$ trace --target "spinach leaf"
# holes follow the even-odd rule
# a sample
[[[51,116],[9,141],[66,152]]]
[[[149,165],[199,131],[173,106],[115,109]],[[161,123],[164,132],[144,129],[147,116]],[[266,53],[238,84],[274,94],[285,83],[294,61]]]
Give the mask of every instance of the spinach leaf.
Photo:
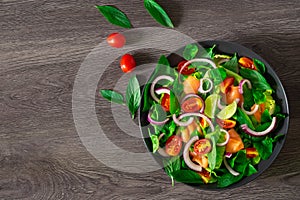
[[[262,91],[254,89],[253,88],[252,92],[254,100],[256,104],[261,104],[265,102],[266,102],[266,97],[265,95]]]
[[[266,109],[262,114],[261,119],[261,123],[271,122],[272,121],[272,117],[270,115],[269,111]]]
[[[275,143],[284,138],[286,136],[283,134],[278,134],[280,135],[276,135],[272,140],[273,143]]]
[[[265,64],[261,61],[257,59],[254,58],[253,61],[254,64],[258,70],[261,74],[264,74],[266,70]]]
[[[243,124],[247,124],[249,128],[254,130],[254,126],[253,126],[252,122],[249,117],[242,109],[238,107],[237,109],[236,116],[237,119],[236,119],[239,123],[241,125]]]
[[[180,110],[180,106],[177,98],[173,92],[171,90],[170,92],[170,114],[179,114]]]
[[[204,49],[207,51],[205,53],[208,55],[203,55],[203,57],[214,58],[215,52],[214,54],[214,50],[216,46],[217,45],[213,45],[212,47]]]
[[[133,119],[135,115],[135,114],[139,107],[141,100],[141,95],[139,83],[136,77],[137,76],[134,76],[130,78],[127,88],[126,93],[126,97],[127,105],[131,113],[132,117]]]
[[[223,67],[219,67],[225,69],[226,73],[228,77],[234,77],[237,82],[241,82],[239,81],[243,80],[243,77],[242,77],[238,74],[234,72]]]
[[[112,102],[117,103],[123,105],[125,104],[124,100],[123,95],[119,93],[112,90],[106,90],[102,89],[104,90],[100,90],[100,93],[102,97]]]
[[[128,18],[122,11],[115,7],[114,6],[106,5],[101,6],[97,5],[96,7],[99,11],[107,20],[108,21],[112,24],[122,27],[126,28],[130,28],[132,27],[129,19]]]
[[[251,164],[249,163],[247,167],[245,172],[245,176],[250,176],[256,173],[257,173],[257,171],[255,167]]]
[[[219,169],[222,164],[223,160],[223,158],[225,151],[225,146],[217,146],[216,149],[216,162],[215,169]]]
[[[245,68],[241,68],[240,70],[240,74],[245,78],[250,80],[252,84],[253,88],[256,88],[254,89],[264,91],[267,90],[272,90],[272,89],[269,84],[268,84],[266,80],[258,71]]]
[[[214,85],[218,85],[218,84],[222,83],[222,82],[226,77],[226,73],[225,69],[221,68],[216,68],[218,69],[213,69],[209,71],[209,75],[210,77],[213,81]]]
[[[262,124],[260,124],[260,125],[256,127],[255,131],[259,132],[262,131],[266,130],[271,124],[271,122],[266,122]]]
[[[219,141],[220,134],[220,130],[218,128],[213,132],[211,133],[206,135],[205,138],[210,139],[212,144],[212,150],[207,154],[209,166],[211,170],[214,170],[216,166],[217,162],[217,151],[216,147],[217,145],[216,146],[218,139]]]
[[[172,173],[176,171],[179,171],[181,166],[180,158],[177,156],[175,156],[168,160],[163,160],[164,169],[168,176],[171,177],[172,182],[172,186],[174,186],[174,179]]]
[[[233,57],[228,61],[223,64],[223,67],[235,73],[238,73],[238,62],[236,52]]]
[[[174,28],[174,26],[171,20],[167,14],[164,10],[158,3],[153,0],[144,0],[144,5],[146,9],[149,13],[156,21],[162,25],[167,27]]]
[[[173,176],[176,181],[184,183],[191,183],[198,184],[203,183],[203,182],[199,174],[191,170],[177,170],[179,171],[174,171],[171,175]]]
[[[265,139],[260,142],[254,142],[253,144],[254,146],[257,150],[260,156],[263,160],[267,160],[271,155],[273,150],[273,143],[272,138],[268,137],[265,138]]]
[[[235,176],[228,172],[228,173],[225,174],[220,177],[218,177],[218,180],[217,187],[222,188],[226,187],[236,182],[237,182],[242,179],[243,175],[244,174],[241,174],[237,176]],[[246,169],[246,166],[245,167]]]
[[[191,59],[195,58],[195,57],[197,54],[199,50],[197,44],[188,44],[185,48],[183,52],[183,58],[187,60],[191,60]]]
[[[246,84],[243,86],[243,90],[244,104],[244,108],[247,110],[251,110],[252,105],[253,107],[254,102],[253,93],[252,95],[252,90],[247,87]]]
[[[148,129],[148,133],[152,142],[152,152],[154,153],[158,150],[159,146],[159,140],[157,136],[158,135],[151,134],[151,132],[149,128]]]
[[[160,104],[154,104],[151,108],[151,118],[156,121],[162,121],[166,119],[166,111],[164,110]]]

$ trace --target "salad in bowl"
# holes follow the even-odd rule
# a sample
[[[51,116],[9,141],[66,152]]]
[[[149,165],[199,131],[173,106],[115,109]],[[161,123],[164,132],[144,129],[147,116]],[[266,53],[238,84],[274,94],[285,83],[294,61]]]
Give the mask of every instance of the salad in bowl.
[[[267,63],[253,54],[248,54],[245,47],[222,49],[225,43],[207,42],[202,45],[207,47],[203,52],[198,44],[189,44],[183,50],[182,55],[172,54],[168,57],[161,56],[157,66],[144,88],[140,111],[140,122],[147,146],[153,152],[156,159],[163,164],[164,169],[171,180],[204,187],[213,188],[222,188],[236,186],[251,181],[261,173],[268,168],[279,152],[285,139],[288,123],[288,109],[286,97],[282,86],[277,76]]]

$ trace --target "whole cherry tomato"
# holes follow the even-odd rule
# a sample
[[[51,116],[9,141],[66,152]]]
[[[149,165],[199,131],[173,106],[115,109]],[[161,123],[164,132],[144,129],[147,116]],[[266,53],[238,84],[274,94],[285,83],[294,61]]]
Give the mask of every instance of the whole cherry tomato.
[[[165,150],[168,155],[173,156],[177,156],[179,154],[182,147],[182,141],[181,137],[177,136],[178,135],[174,135],[172,136],[166,141]]]
[[[129,54],[124,54],[126,55],[123,55],[120,61],[120,66],[123,72],[126,73],[131,72],[136,67],[136,63],[134,58],[133,56]]]
[[[195,68],[190,68],[189,70],[189,66],[191,65],[187,65],[183,70],[182,68],[184,65],[187,61],[183,60],[185,61],[181,61],[178,65],[178,72],[181,71],[181,74],[185,75],[189,75],[195,72]],[[182,69],[182,72],[181,70]]]
[[[121,48],[125,45],[126,41],[126,40],[125,36],[119,33],[113,33],[109,35],[106,40],[107,40],[107,43],[111,46],[117,48]]]

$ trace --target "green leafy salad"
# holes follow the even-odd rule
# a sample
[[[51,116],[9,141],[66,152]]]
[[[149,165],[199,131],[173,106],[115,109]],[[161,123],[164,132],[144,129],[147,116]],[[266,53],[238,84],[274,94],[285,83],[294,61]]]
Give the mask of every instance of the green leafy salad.
[[[276,142],[285,135],[274,133],[280,121],[286,117],[281,112],[281,108],[275,100],[276,95],[274,90],[265,78],[266,68],[264,63],[260,60],[237,55],[227,55],[215,53],[215,46],[207,49],[202,55],[197,44],[189,44],[184,49],[181,61],[171,68],[168,59],[164,56],[160,57],[157,67],[144,88],[142,110],[147,113],[147,119],[151,126],[147,129],[152,142],[152,152],[159,155],[163,158],[165,172],[172,178],[172,184],[176,181],[191,184],[215,184],[220,188],[229,186],[245,177],[255,174],[258,170],[257,166],[262,160],[266,160],[271,156]]]

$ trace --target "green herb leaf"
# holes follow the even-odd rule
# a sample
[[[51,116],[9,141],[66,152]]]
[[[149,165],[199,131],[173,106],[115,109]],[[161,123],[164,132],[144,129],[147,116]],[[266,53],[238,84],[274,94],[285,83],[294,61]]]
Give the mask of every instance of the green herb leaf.
[[[218,84],[222,83],[222,82],[226,77],[226,72],[224,68],[219,68],[215,69],[209,70],[209,75],[212,80],[213,78],[213,81],[214,85],[218,85]]]
[[[175,156],[168,160],[163,160],[164,169],[168,176],[171,177],[172,182],[172,186],[174,186],[174,179],[172,173],[176,171],[179,171],[181,166],[180,158],[177,156]]]
[[[183,56],[186,60],[190,60],[194,58],[195,58],[195,57],[197,54],[199,50],[197,44],[188,44],[185,48],[183,52]]]
[[[266,102],[266,96],[263,92],[259,90],[253,89],[252,92],[253,97],[256,104],[261,104],[265,102]]]
[[[120,10],[117,8],[113,6],[106,5],[100,6],[97,5],[96,7],[99,11],[107,20],[108,21],[113,24],[118,26],[126,28],[130,28],[132,27],[130,21],[126,15]]]
[[[272,118],[268,110],[266,108],[265,110],[262,114],[261,119],[261,123],[271,122],[272,120]]]
[[[228,77],[234,77],[236,81],[237,79],[237,82],[241,82],[239,81],[243,80],[243,77],[242,77],[238,74],[221,66],[220,68],[226,69],[225,70]]]
[[[156,21],[162,25],[167,27],[174,28],[174,26],[171,20],[167,14],[161,6],[153,0],[144,0],[144,5],[146,9],[149,13]]]
[[[276,135],[272,140],[273,143],[275,143],[284,138],[286,136],[283,134],[278,134],[280,135]]]
[[[150,137],[150,138],[152,142],[152,152],[154,153],[158,150],[159,146],[159,141],[157,135],[155,135],[151,134]],[[150,132],[149,133],[150,135]]]
[[[245,83],[243,86],[243,90],[244,104],[244,108],[247,110],[251,110],[252,105],[253,107],[254,102],[254,98],[252,93],[252,89],[249,89]]]
[[[200,175],[195,172],[191,170],[177,170],[179,171],[174,171],[172,174],[172,175],[176,181],[184,183],[191,183],[198,184],[203,183],[202,179],[201,179]]]
[[[265,65],[262,61],[259,60],[254,58],[253,61],[254,64],[258,70],[261,74],[264,74],[266,70]]]
[[[273,145],[272,138],[268,137],[265,138],[265,139],[260,142],[254,142],[254,146],[257,150],[260,156],[263,160],[267,160],[271,155],[273,150]]]
[[[177,98],[173,92],[171,90],[170,92],[170,114],[178,114],[180,111],[180,106]]]
[[[214,54],[214,50],[216,46],[217,45],[214,45],[210,48],[206,48],[205,50],[207,51],[205,53],[208,55],[203,55],[203,57],[207,57],[212,59],[213,57],[214,59],[215,52]]]
[[[238,63],[237,56],[235,53],[234,56],[228,61],[223,64],[223,67],[233,72],[238,73]]]
[[[166,113],[165,111],[160,104],[154,104],[151,108],[151,118],[156,121],[162,121],[166,119]]]
[[[257,171],[255,167],[251,164],[249,163],[246,169],[245,174],[246,176],[250,176],[256,173],[257,173]]]
[[[124,100],[123,95],[119,93],[112,90],[106,90],[102,89],[101,91],[100,89],[100,93],[102,97],[112,102],[117,103],[123,105],[125,104]]]
[[[240,125],[245,124],[247,124],[250,129],[254,130],[254,127],[251,120],[247,114],[240,108],[237,108],[236,116],[237,118],[236,120],[238,121]]]
[[[240,70],[240,74],[245,78],[250,80],[252,84],[253,87],[257,90],[265,91],[266,90],[271,90],[272,92],[272,89],[266,80],[258,71],[245,68],[241,68]]]
[[[209,134],[207,134],[205,138],[210,139],[212,144],[212,150],[207,154],[209,166],[211,170],[214,170],[216,166],[217,162],[217,151],[216,147],[217,142],[219,139],[221,133],[218,127],[215,131]]]
[[[219,169],[220,168],[223,161],[223,157],[225,152],[225,146],[217,146],[216,149],[216,162],[215,169]]]
[[[135,114],[139,107],[141,100],[141,95],[139,83],[136,77],[137,76],[134,76],[130,78],[127,88],[126,93],[126,99],[127,105],[131,113],[132,117],[133,119],[135,115]]]

